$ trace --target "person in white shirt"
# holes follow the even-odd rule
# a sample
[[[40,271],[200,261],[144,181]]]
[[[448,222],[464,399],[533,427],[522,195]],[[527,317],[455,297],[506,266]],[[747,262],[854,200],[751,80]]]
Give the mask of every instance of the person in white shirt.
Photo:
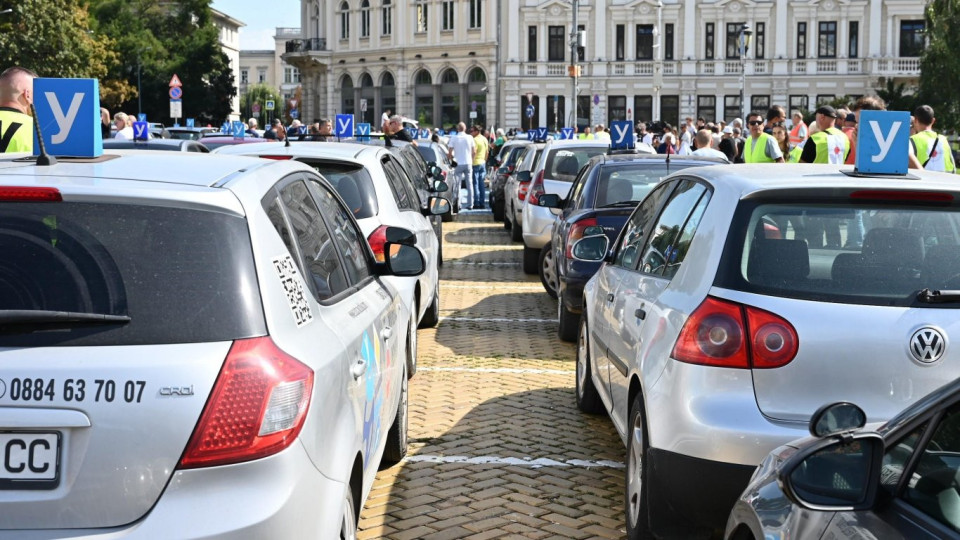
[[[456,161],[456,167],[454,171],[454,177],[456,182],[466,183],[468,196],[466,208],[471,209],[475,203],[472,176],[472,165],[476,152],[475,143],[473,137],[466,133],[466,126],[464,122],[460,122],[457,126],[457,132],[449,138],[448,144],[449,150],[449,156]]]
[[[712,148],[713,142],[713,135],[709,130],[703,129],[698,131],[694,141],[697,149],[692,152],[691,155],[696,156],[703,156],[721,158],[725,160],[728,158],[724,153]]]
[[[117,131],[114,138],[124,140],[134,140],[134,134],[130,117],[126,114],[122,112],[117,112],[114,117],[114,121]]]
[[[381,130],[386,131],[383,126],[386,126],[389,122],[391,114],[391,109],[385,109],[381,117]]]

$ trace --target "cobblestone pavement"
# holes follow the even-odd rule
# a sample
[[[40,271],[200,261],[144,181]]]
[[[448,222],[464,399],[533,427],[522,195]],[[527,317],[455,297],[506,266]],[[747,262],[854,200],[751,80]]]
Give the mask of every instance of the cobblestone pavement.
[[[545,294],[537,276],[524,276],[520,265],[523,246],[511,243],[507,232],[485,212],[460,214],[456,222],[444,223],[444,264],[441,270],[441,321],[436,329],[419,330],[418,372],[410,382],[409,455],[403,462],[380,472],[361,515],[359,538],[409,539],[590,538],[616,539],[624,537],[623,506],[624,447],[607,417],[585,415],[576,408],[574,392],[575,347],[557,339],[556,303]]]

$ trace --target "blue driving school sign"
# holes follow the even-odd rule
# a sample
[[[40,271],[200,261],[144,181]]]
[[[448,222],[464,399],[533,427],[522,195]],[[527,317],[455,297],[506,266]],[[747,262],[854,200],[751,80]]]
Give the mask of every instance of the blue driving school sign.
[[[631,149],[635,148],[635,140],[633,131],[632,122],[628,121],[612,121],[610,125],[611,137],[611,149]]]
[[[855,172],[860,173],[896,175],[906,175],[908,168],[910,113],[903,111],[880,111],[862,110],[857,131],[857,144],[855,162]]]
[[[335,119],[334,131],[333,133],[336,137],[343,138],[349,138],[354,136],[355,129],[354,124],[354,116],[351,114],[336,114]]]
[[[38,125],[42,134],[46,152],[55,156],[98,157],[103,154],[103,143],[100,122],[99,84],[97,79],[68,79],[36,78],[33,82],[33,93]],[[39,144],[34,133],[34,152],[39,153]]]

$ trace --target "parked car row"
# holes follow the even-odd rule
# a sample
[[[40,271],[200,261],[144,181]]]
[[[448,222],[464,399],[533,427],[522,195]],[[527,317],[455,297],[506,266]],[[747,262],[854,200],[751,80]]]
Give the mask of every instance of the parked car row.
[[[417,326],[435,326],[439,319],[440,217],[451,210],[440,168],[426,165],[416,150],[341,143],[257,143],[225,146],[208,155],[189,147],[202,141],[148,141],[149,149],[107,149],[98,159],[61,157],[51,165],[17,156],[0,158],[0,278],[0,438],[7,455],[0,473],[2,537],[169,536],[169,524],[196,515],[205,516],[179,537],[354,537],[359,513],[380,464],[400,461],[407,451],[407,381],[417,370]]]

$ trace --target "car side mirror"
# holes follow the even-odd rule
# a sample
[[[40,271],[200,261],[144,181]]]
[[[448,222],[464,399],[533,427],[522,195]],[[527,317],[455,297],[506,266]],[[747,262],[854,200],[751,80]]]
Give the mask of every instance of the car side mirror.
[[[825,405],[818,409],[811,418],[809,428],[811,435],[818,437],[824,437],[861,428],[866,424],[866,414],[862,409],[853,403],[843,402],[838,402]]]
[[[527,182],[531,181],[531,172],[529,171],[522,171],[517,173],[517,180],[520,182]]]
[[[450,203],[446,198],[437,196],[431,196],[428,200],[428,206],[424,213],[427,215],[441,215],[451,213],[451,207]]]
[[[436,181],[433,188],[433,192],[441,193],[445,192],[449,190],[449,185],[443,181]]]
[[[386,259],[384,263],[379,263],[382,267],[381,275],[409,276],[419,276],[425,271],[426,265],[424,257],[421,251],[417,248],[411,245],[401,244],[395,244],[388,241],[384,246],[384,252],[391,254]]]
[[[884,448],[883,438],[875,433],[862,433],[854,436],[833,437],[791,456],[779,471],[778,480],[788,500],[806,509],[822,511],[858,511],[870,509],[873,505],[880,481]]]
[[[438,178],[442,178],[442,174],[443,172],[441,168],[434,163],[428,165],[428,174],[432,177],[436,179]]]
[[[385,232],[386,242],[414,246],[417,241],[416,234],[410,230],[400,227],[388,226]]]
[[[609,239],[604,235],[598,235],[584,237],[574,243],[572,247],[572,253],[574,258],[578,260],[592,262],[599,262],[605,260],[609,243]]]
[[[538,204],[540,207],[553,208],[560,208],[563,203],[563,199],[561,199],[559,195],[555,194],[544,194],[539,197]]]

